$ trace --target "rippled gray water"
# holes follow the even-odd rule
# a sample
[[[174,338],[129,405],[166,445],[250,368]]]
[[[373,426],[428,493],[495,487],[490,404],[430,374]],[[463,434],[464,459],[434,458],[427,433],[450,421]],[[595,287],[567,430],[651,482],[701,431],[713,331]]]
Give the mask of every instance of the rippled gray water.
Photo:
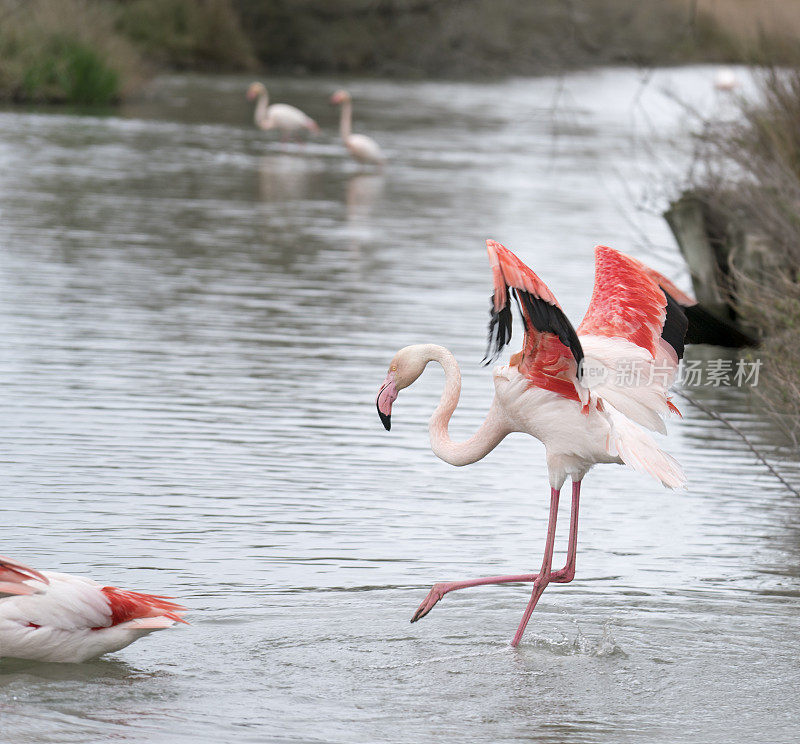
[[[493,236],[520,254],[548,283],[567,312],[578,321],[592,289],[592,246],[602,242],[636,254],[687,284],[685,272],[658,212],[688,162],[687,119],[668,91],[708,109],[724,106],[711,92],[712,69],[685,69],[645,76],[627,69],[487,85],[353,81],[356,130],[375,136],[392,160],[383,174],[360,170],[342,155],[327,97],[342,80],[275,80],[273,98],[299,104],[323,125],[324,136],[304,147],[282,145],[252,128],[243,79],[177,77],[158,81],[144,101],[105,116],[57,111],[0,111],[0,464],[3,487],[0,550],[35,566],[91,575],[108,583],[176,595],[190,607],[191,626],[151,636],[112,656],[81,666],[0,661],[0,739],[5,742],[511,742],[794,742],[798,734],[800,506],[733,434],[688,405],[671,428],[669,447],[685,466],[692,487],[677,494],[622,468],[598,468],[585,480],[576,581],[547,589],[518,650],[508,645],[527,601],[529,586],[484,587],[450,595],[420,624],[407,623],[432,582],[538,568],[546,529],[548,489],[542,446],[519,434],[477,465],[457,470],[437,460],[428,448],[426,422],[440,392],[442,372],[432,369],[397,401],[391,435],[382,431],[373,398],[394,350],[410,342],[436,342],[450,347],[462,363],[465,390],[452,429],[461,438],[478,427],[493,393],[490,372],[478,364],[484,350],[490,278],[483,240]],[[695,393],[762,443],[774,436],[745,390],[708,388]],[[798,478],[797,458],[783,464],[786,477]],[[567,504],[563,505],[559,549],[566,543]]]

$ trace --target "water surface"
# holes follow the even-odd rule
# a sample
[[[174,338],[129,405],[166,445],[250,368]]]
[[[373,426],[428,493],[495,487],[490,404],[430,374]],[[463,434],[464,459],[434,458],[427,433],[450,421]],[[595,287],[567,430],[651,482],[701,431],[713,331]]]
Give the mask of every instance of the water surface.
[[[451,429],[461,439],[478,427],[492,397],[491,373],[482,367],[490,278],[483,242],[490,236],[511,247],[545,279],[571,318],[579,320],[592,290],[592,246],[601,242],[634,253],[687,286],[687,274],[659,214],[691,157],[690,122],[674,95],[712,112],[727,107],[710,89],[714,70],[698,68],[650,73],[614,70],[494,84],[349,82],[355,101],[355,129],[376,137],[391,158],[384,172],[361,169],[347,159],[336,137],[336,114],[326,99],[343,80],[272,80],[273,98],[298,104],[322,124],[324,136],[304,146],[284,146],[253,128],[242,78],[173,77],[159,80],[142,100],[108,116],[8,109],[0,113],[0,464],[3,486],[0,551],[37,566],[88,575],[125,587],[175,595],[190,607],[191,626],[151,636],[118,653],[82,666],[0,661],[0,740],[12,742],[641,742],[793,742],[797,739],[800,674],[797,661],[800,534],[797,499],[771,477],[732,433],[690,406],[672,426],[667,446],[685,465],[691,490],[675,493],[620,467],[597,468],[585,481],[576,580],[547,590],[518,649],[508,645],[527,601],[527,586],[486,587],[449,595],[422,623],[407,624],[433,581],[537,569],[547,522],[548,486],[542,446],[524,435],[512,436],[480,464],[457,470],[437,460],[429,450],[425,423],[440,394],[442,371],[433,368],[396,402],[391,434],[382,431],[373,398],[395,349],[415,341],[445,344],[461,362],[465,389]],[[775,439],[747,390],[708,388],[694,393],[763,444]],[[565,498],[556,562],[564,553],[569,504]],[[789,458],[783,472],[797,481],[798,465]]]

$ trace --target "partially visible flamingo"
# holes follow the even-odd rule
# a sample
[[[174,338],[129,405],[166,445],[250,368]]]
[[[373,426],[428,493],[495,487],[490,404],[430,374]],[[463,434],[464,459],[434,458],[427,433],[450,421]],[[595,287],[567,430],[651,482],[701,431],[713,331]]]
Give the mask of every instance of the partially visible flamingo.
[[[386,158],[377,142],[368,136],[351,132],[352,116],[352,100],[350,94],[344,90],[337,90],[330,99],[331,104],[341,106],[340,129],[340,134],[343,142],[353,158],[357,161],[365,164],[382,165],[386,162]]]
[[[445,371],[445,389],[429,424],[431,446],[436,455],[452,465],[463,466],[480,460],[512,432],[525,432],[544,442],[551,490],[549,521],[543,562],[539,573],[492,577],[435,584],[412,617],[412,623],[424,617],[446,593],[472,586],[533,581],[533,592],[511,645],[517,647],[539,598],[549,582],[568,583],[575,575],[578,516],[581,480],[596,463],[625,464],[650,475],[671,489],[685,485],[685,478],[677,461],[659,448],[647,429],[666,433],[662,417],[678,412],[667,395],[682,356],[688,320],[679,304],[695,302],[665,278],[637,260],[602,245],[595,250],[596,272],[594,291],[586,314],[576,332],[547,286],[509,250],[495,241],[487,241],[494,285],[487,357],[496,357],[512,336],[511,296],[516,300],[525,328],[522,351],[511,356],[510,363],[493,369],[495,396],[485,420],[475,434],[465,442],[452,442],[447,425],[458,403],[461,386],[460,371],[454,356],[444,347],[430,344],[407,346],[396,353],[377,397],[377,408],[385,429],[390,430],[392,405],[399,391],[415,382],[430,361],[439,362]],[[566,565],[561,570],[551,570],[560,489],[568,476],[572,479],[572,503]],[[625,379],[625,373],[638,372],[638,379]]]
[[[0,656],[51,662],[79,663],[124,648],[148,633],[173,626],[176,622],[186,622],[181,618],[186,609],[163,596],[144,594],[101,585],[90,579],[48,571],[40,572],[8,558],[0,556]]]
[[[257,100],[254,116],[255,123],[261,130],[279,129],[284,141],[290,136],[306,130],[313,134],[319,134],[319,128],[316,122],[294,106],[280,103],[269,105],[269,96],[267,90],[261,82],[254,82],[249,86],[246,96],[248,101]]]

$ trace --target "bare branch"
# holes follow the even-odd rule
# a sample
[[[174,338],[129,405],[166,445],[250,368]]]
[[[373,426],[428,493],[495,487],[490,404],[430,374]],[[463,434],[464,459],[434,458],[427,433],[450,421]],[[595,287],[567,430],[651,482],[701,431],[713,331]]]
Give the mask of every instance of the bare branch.
[[[737,434],[752,452],[772,474],[778,480],[795,496],[800,497],[800,491],[796,488],[784,478],[755,446],[739,427],[732,423],[712,409],[700,402],[695,398],[684,391],[674,390],[673,392],[686,400],[712,418],[720,422]]]

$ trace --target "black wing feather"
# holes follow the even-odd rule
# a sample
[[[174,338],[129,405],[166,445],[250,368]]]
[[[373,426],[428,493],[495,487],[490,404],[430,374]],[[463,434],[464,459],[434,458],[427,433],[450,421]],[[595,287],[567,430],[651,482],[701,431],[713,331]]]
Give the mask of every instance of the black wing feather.
[[[569,320],[560,308],[523,290],[506,286],[506,296],[514,296],[521,314],[528,317],[534,328],[539,332],[555,334],[564,345],[569,348],[576,362],[580,374],[580,364],[585,355],[576,331]],[[512,332],[512,316],[508,299],[501,311],[495,311],[493,299],[491,301],[487,351],[482,363],[487,364],[494,361],[511,338]]]
[[[507,302],[500,311],[494,311],[494,299],[492,295],[490,298],[490,321],[488,331],[488,338],[487,349],[482,364],[486,365],[494,361],[499,355],[504,347],[510,342],[512,335],[512,315],[509,301]],[[508,286],[506,286],[506,296],[508,297]]]
[[[683,307],[674,299],[670,295],[663,287],[660,287],[666,298],[667,303],[666,308],[666,314],[662,330],[661,336],[676,352],[678,359],[682,359],[684,354],[684,347],[689,321]]]

